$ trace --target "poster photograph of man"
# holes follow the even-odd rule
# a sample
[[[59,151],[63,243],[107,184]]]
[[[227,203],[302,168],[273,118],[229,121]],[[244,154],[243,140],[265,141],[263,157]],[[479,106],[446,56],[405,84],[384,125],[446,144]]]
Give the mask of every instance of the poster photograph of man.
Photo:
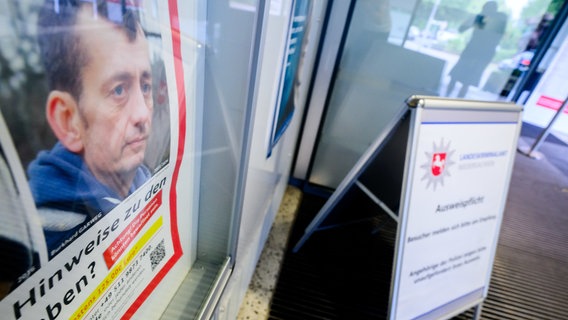
[[[149,312],[162,313],[165,305],[143,303],[153,295],[170,298],[174,293],[169,286],[188,273],[192,266],[191,255],[183,255],[193,249],[195,233],[184,226],[195,220],[196,195],[193,176],[199,163],[191,158],[196,154],[194,126],[188,126],[196,108],[185,101],[185,89],[178,81],[184,69],[174,54],[179,46],[169,25],[178,20],[176,4],[155,0],[7,0],[0,3],[0,256],[3,262],[0,278],[0,313],[3,319],[118,319]],[[178,186],[180,172],[184,173],[185,181]],[[178,206],[177,198],[179,193],[185,201]]]
[[[64,1],[39,0],[35,1],[4,1],[5,11],[14,13],[0,16],[3,23],[12,27],[15,35],[1,40],[16,49],[11,51],[5,45],[0,51],[3,90],[0,99],[0,106],[24,167],[43,230],[48,255],[51,259],[85,231],[144,184],[169,161],[169,115],[165,74],[160,54],[160,33],[145,29],[141,18],[147,11],[143,6],[144,1],[88,0]]]

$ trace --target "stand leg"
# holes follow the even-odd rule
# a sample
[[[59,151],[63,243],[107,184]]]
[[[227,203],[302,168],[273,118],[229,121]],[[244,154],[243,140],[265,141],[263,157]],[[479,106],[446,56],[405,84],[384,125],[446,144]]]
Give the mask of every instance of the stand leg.
[[[480,320],[481,318],[482,302],[475,307],[475,308],[472,319],[475,320]]]

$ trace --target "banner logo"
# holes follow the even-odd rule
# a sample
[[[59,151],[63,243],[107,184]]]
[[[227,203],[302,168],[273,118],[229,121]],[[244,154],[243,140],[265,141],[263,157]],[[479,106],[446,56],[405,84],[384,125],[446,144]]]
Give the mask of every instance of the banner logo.
[[[443,153],[434,153],[432,159],[431,168],[431,172],[433,176],[438,176],[442,174],[444,170],[445,166],[446,158],[446,154],[445,152]]]
[[[445,145],[443,138],[439,144],[433,143],[432,152],[425,152],[426,158],[426,162],[419,167],[425,170],[424,176],[422,177],[421,181],[427,181],[426,188],[429,188],[431,184],[434,191],[439,183],[442,187],[444,184],[444,179],[451,176],[450,168],[455,162],[451,159],[455,151],[456,150],[450,150],[450,141]]]

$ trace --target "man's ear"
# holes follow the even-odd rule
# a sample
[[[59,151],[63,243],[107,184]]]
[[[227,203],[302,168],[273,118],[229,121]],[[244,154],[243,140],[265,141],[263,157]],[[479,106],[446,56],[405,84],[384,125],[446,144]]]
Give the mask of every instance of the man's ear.
[[[81,135],[82,131],[82,125],[77,102],[72,95],[66,92],[57,90],[50,91],[47,101],[46,108],[46,115],[49,125],[60,142],[70,151],[76,153],[82,152],[83,148],[83,144]]]

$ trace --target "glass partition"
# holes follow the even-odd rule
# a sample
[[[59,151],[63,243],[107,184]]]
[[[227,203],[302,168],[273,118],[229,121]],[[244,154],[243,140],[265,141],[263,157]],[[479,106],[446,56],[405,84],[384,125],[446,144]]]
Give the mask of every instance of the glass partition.
[[[352,0],[352,12],[347,21],[343,49],[339,54],[335,76],[331,80],[330,92],[310,175],[308,181],[334,189],[360,156],[389,122],[410,95],[424,95],[458,97],[481,100],[507,100],[524,74],[552,19],[563,1],[538,0],[528,1],[405,0],[401,1],[377,0]],[[314,96],[325,93],[315,92]]]
[[[243,178],[242,163],[246,162],[246,145],[248,137],[245,129],[246,119],[251,113],[251,104],[249,100],[249,92],[254,84],[251,80],[251,65],[256,62],[253,52],[257,41],[255,32],[258,16],[258,4],[256,0],[230,1],[199,1],[202,11],[197,23],[198,27],[202,27],[198,40],[199,70],[196,81],[202,85],[200,101],[202,120],[200,125],[202,134],[200,153],[196,155],[201,165],[199,195],[199,214],[196,231],[197,235],[196,257],[195,264],[161,319],[180,319],[209,318],[229,276],[233,263],[240,212],[239,199],[243,196],[240,187]]]

